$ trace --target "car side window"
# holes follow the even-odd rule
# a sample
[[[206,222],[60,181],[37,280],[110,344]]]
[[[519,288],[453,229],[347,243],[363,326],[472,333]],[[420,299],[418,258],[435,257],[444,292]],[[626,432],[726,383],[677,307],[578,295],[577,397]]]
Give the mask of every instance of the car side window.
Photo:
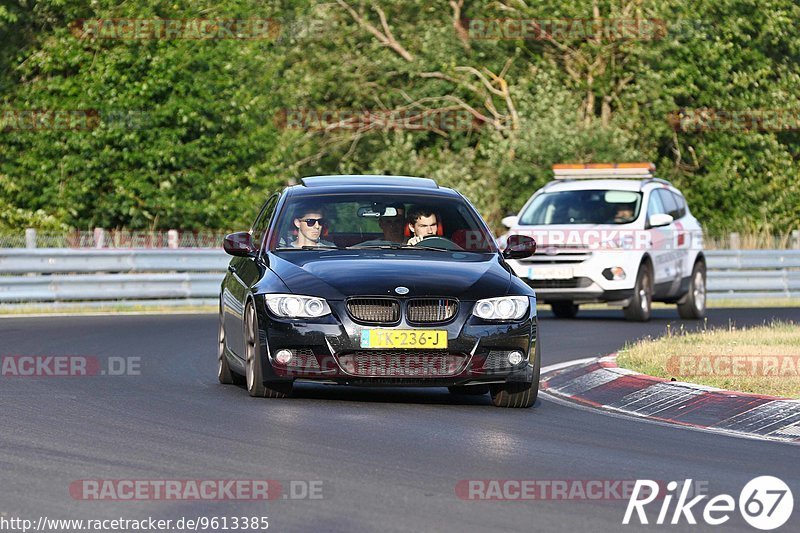
[[[685,199],[681,195],[671,192],[674,198],[677,205],[677,216],[674,216],[675,219],[679,219],[685,216],[687,209]]]
[[[257,249],[261,249],[263,239],[264,239],[277,203],[278,194],[273,194],[265,203],[252,227],[251,233],[252,243]]]
[[[658,190],[653,190],[655,191],[651,191],[649,198],[647,212],[648,218],[652,216],[652,215],[666,213],[663,205],[659,195],[658,194]]]
[[[670,215],[676,220],[679,218],[678,207],[677,203],[673,195],[669,190],[665,189],[660,189],[656,192],[660,197],[665,213]]]

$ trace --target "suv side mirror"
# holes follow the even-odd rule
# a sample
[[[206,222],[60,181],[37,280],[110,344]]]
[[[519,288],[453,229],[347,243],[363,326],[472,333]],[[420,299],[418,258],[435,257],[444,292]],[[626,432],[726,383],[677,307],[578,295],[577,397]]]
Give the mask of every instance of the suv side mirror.
[[[536,243],[534,239],[528,236],[515,234],[508,237],[506,243],[506,247],[502,254],[505,259],[523,259],[531,256],[536,251]]]
[[[510,215],[505,217],[500,222],[506,227],[510,229],[517,225],[519,218],[518,216],[514,215]]]
[[[671,215],[662,213],[654,214],[649,217],[649,223],[650,227],[659,227],[666,226],[672,223],[674,219]]]
[[[249,232],[239,232],[226,235],[223,242],[223,247],[226,253],[233,256],[239,256],[243,257],[250,256],[257,251],[256,250],[252,242],[251,236]]]

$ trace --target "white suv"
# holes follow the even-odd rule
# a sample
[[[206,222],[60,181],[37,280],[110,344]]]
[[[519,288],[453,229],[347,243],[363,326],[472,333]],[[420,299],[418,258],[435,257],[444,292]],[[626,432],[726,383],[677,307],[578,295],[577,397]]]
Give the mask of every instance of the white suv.
[[[508,261],[515,272],[536,290],[538,301],[550,304],[555,315],[564,318],[574,317],[581,303],[605,302],[624,307],[625,316],[630,320],[645,321],[650,319],[652,301],[676,303],[681,317],[697,319],[704,316],[706,303],[706,267],[702,247],[702,228],[690,212],[682,194],[668,182],[653,176],[654,165],[647,163],[621,163],[615,164],[559,165],[553,167],[556,179],[537,191],[521,209],[519,216],[504,217],[503,222],[510,230],[505,237],[514,234],[530,235],[537,241],[537,252],[527,259]]]

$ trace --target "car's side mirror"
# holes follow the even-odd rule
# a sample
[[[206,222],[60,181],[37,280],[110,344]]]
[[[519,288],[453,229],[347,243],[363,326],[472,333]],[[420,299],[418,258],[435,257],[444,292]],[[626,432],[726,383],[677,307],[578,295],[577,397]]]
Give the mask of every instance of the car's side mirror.
[[[660,227],[668,225],[672,223],[674,219],[671,215],[662,213],[657,213],[659,214],[654,214],[649,217],[649,223],[650,227]]]
[[[510,215],[505,217],[500,222],[506,227],[510,229],[517,225],[519,218],[518,216],[514,215]]]
[[[528,257],[535,253],[536,247],[536,243],[534,239],[528,236],[515,234],[508,237],[506,243],[506,247],[503,252],[503,257],[507,259],[523,259]]]
[[[241,256],[243,257],[250,256],[257,251],[253,245],[251,236],[249,232],[237,232],[225,236],[223,243],[223,247],[226,253],[233,256]]]

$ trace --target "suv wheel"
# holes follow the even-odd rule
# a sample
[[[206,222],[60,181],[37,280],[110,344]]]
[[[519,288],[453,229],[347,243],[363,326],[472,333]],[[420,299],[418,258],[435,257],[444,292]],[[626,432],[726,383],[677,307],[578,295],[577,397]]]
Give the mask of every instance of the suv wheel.
[[[574,318],[577,314],[579,309],[579,305],[569,301],[558,301],[551,303],[551,308],[554,315],[558,318]]]
[[[633,296],[629,305],[623,309],[626,319],[633,321],[649,321],[651,314],[653,287],[651,271],[648,265],[644,263],[639,267]]]
[[[689,291],[686,298],[683,303],[678,303],[677,307],[680,317],[686,319],[697,319],[701,318],[705,315],[706,305],[706,268],[704,262],[698,261],[693,268],[690,283]]]

